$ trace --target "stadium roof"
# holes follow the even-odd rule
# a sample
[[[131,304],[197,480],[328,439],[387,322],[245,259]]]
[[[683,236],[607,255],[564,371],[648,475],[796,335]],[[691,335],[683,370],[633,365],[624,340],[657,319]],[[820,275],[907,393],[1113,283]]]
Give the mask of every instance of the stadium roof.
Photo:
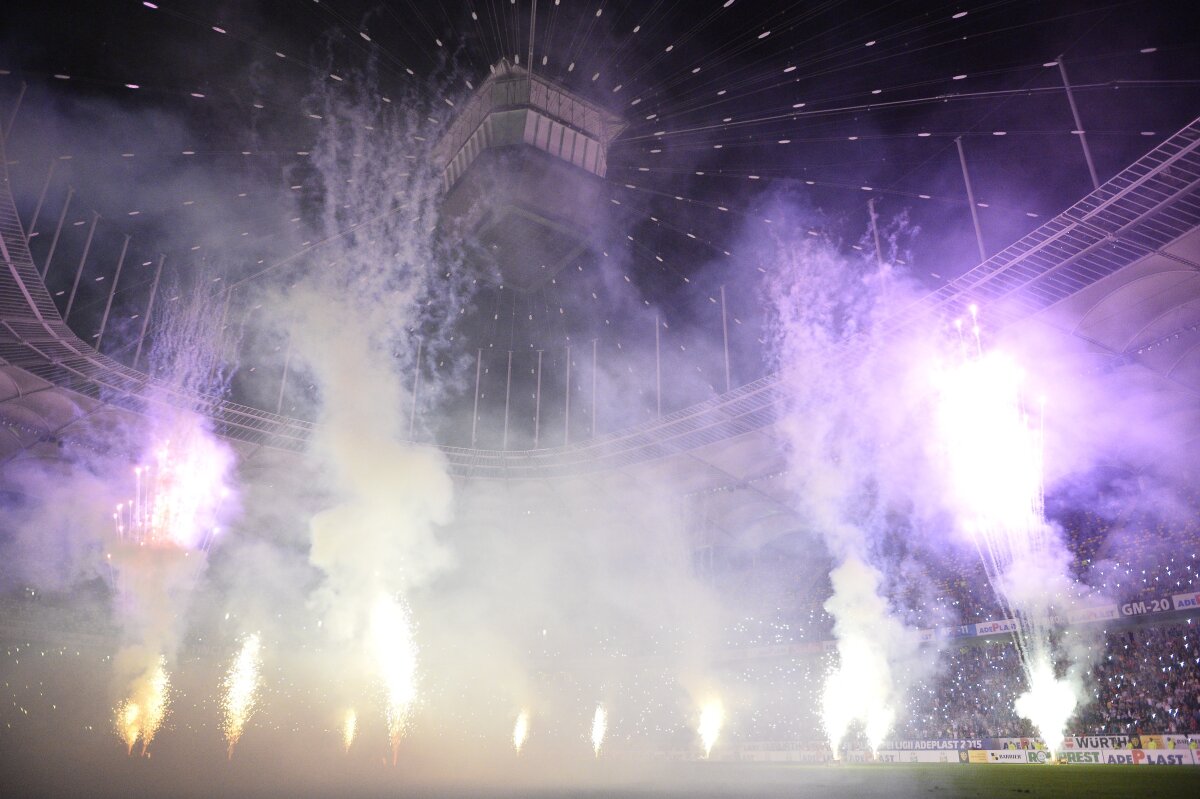
[[[986,298],[998,321],[1054,326],[1082,336],[1125,365],[1135,365],[1181,393],[1196,436],[1196,362],[1200,323],[1200,282],[1195,275],[1200,234],[1200,124],[1197,120],[1075,205],[975,269],[894,317],[895,326],[927,322],[933,314]],[[769,516],[779,500],[763,487],[783,466],[771,429],[783,390],[772,375],[715,398],[645,424],[564,447],[521,452],[442,447],[454,472],[463,477],[526,478],[566,477],[598,470],[644,468],[673,470],[675,482],[686,490],[735,490],[750,492]],[[0,221],[9,269],[0,279],[6,387],[0,410],[9,426],[8,458],[62,439],[88,440],[89,428],[144,408],[152,381],[94,352],[63,325],[41,284],[7,202],[0,202]],[[239,443],[246,455],[261,447],[285,450],[300,449],[311,428],[309,424],[219,400],[178,397],[178,402],[208,407],[221,432]]]
[[[170,387],[144,375],[134,355],[165,254],[164,280],[200,273],[227,287],[224,328],[254,329],[266,290],[286,284],[299,269],[328,267],[314,255],[313,154],[327,126],[322,102],[360,100],[380,119],[401,106],[420,120],[411,137],[451,140],[471,128],[471,97],[501,69],[565,91],[609,141],[600,197],[609,208],[598,254],[583,255],[531,291],[480,276],[468,303],[446,359],[420,361],[418,339],[399,342],[402,369],[456,389],[457,410],[471,407],[469,371],[479,374],[479,438],[463,439],[460,413],[450,431],[432,429],[457,474],[482,477],[538,477],[676,463],[683,482],[700,490],[758,480],[780,468],[770,431],[780,391],[764,359],[755,243],[774,236],[773,200],[812,210],[785,223],[869,254],[872,212],[897,246],[887,254],[930,294],[893,320],[903,326],[978,300],[993,324],[1030,323],[1087,339],[1105,362],[1188,399],[1195,393],[1195,112],[1200,107],[1199,54],[1172,3],[1146,3],[1138,12],[1026,2],[971,8],[862,7],[852,19],[836,8],[801,9],[784,2],[653,5],[634,2],[559,5],[443,3],[400,13],[388,3],[175,2],[111,7],[61,1],[12,5],[0,79],[12,203],[0,209],[10,268],[0,288],[10,458],[66,439],[90,441],[90,427],[124,423]],[[264,459],[300,449],[314,427],[303,415],[306,387],[287,382],[279,340],[241,352],[232,396],[204,399],[222,434]],[[516,417],[533,422],[530,380],[558,392],[538,402],[543,435],[501,445],[499,416],[507,358]],[[620,412],[598,421],[579,375],[598,371]],[[371,116],[361,140],[380,148],[391,144]],[[651,347],[668,379],[655,396]],[[722,322],[732,356],[721,364]],[[127,260],[119,288],[114,264]]]

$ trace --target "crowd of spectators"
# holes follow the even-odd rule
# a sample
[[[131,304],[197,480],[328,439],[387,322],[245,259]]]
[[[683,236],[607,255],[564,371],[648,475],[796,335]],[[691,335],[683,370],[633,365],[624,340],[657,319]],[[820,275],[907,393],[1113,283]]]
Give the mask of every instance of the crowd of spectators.
[[[1088,695],[1068,727],[1075,734],[1200,733],[1200,627],[1193,621],[1161,626],[1149,626],[1110,632],[1085,684]],[[905,726],[911,737],[1004,737],[1032,735],[1033,729],[1011,709],[1014,697],[1024,689],[1025,682],[1014,646],[1008,641],[961,648],[947,659],[944,675],[925,688]]]
[[[1068,724],[1068,735],[1200,733],[1200,619],[1114,630],[1097,641],[1093,651],[1094,663],[1084,684],[1085,700]],[[909,692],[907,705],[898,709],[892,736],[907,739],[975,739],[987,737],[1037,737],[1034,728],[1012,710],[1015,698],[1025,690],[1025,676],[1012,641],[970,642],[941,653],[936,670],[917,680]],[[807,741],[818,745],[823,739],[819,709],[824,675],[833,664],[829,653],[814,653],[809,656],[749,659],[730,663],[727,678],[742,699],[744,710],[731,732],[740,741]]]
[[[1200,733],[1200,623],[1193,619],[1187,623],[1135,629],[1109,634],[1106,654],[1092,671],[1096,686],[1095,700],[1086,705],[1077,716],[1077,725],[1084,731],[1092,734],[1145,732],[1152,733]]]
[[[823,676],[832,666],[832,655],[819,644],[833,639],[833,621],[822,605],[831,592],[827,567],[817,557],[793,567],[786,556],[753,563],[741,584],[727,579],[722,587],[750,600],[753,610],[727,629],[724,642],[731,652],[745,651],[745,659],[731,658],[729,680],[736,686],[747,710],[729,732],[740,740],[795,741],[821,739],[820,705]],[[1114,626],[1104,635],[1096,625],[1085,629],[1085,635],[1097,635],[1082,704],[1068,725],[1072,734],[1200,733],[1200,612],[1195,619],[1167,616],[1168,625],[1143,618],[1141,627]],[[1072,573],[1082,584],[1080,606],[1094,607],[1163,598],[1200,589],[1200,530],[1194,520],[1168,523],[1155,519],[1077,511],[1063,514],[1057,521],[1073,554]],[[933,672],[920,675],[896,716],[895,738],[933,738],[1032,737],[1035,730],[1013,711],[1013,701],[1025,688],[1025,679],[1017,653],[1010,640],[970,641],[942,651]],[[923,572],[908,572],[920,589],[901,599],[892,595],[894,609],[913,627],[945,627],[1006,618],[976,556],[965,550],[922,564]]]
[[[727,740],[808,742],[820,747],[824,741],[820,715],[824,677],[835,664],[829,643],[834,627],[824,604],[831,591],[828,565],[818,554],[780,551],[717,575],[715,590],[744,612],[722,628],[719,685],[726,694]],[[1115,623],[1105,634],[1097,623],[1082,629],[1084,637],[1095,636],[1083,703],[1068,725],[1068,733],[1081,735],[1179,733],[1200,734],[1200,610],[1193,619],[1178,613]],[[935,655],[931,644],[908,673],[898,669],[897,679],[911,682],[904,705],[897,708],[892,737],[914,739],[966,739],[1035,736],[1031,725],[1013,711],[1013,701],[1025,688],[1025,676],[1011,640],[954,639]],[[1088,604],[1110,605],[1141,599],[1157,599],[1200,589],[1200,531],[1193,525],[1183,527],[1113,522],[1095,514],[1074,514],[1061,520],[1074,556],[1075,575],[1096,589]],[[575,662],[549,651],[537,653],[538,662],[553,670],[559,691],[586,704],[601,695],[614,695],[611,723],[625,735],[646,741],[667,737],[686,745],[696,732],[686,710],[695,697],[677,683],[676,658],[661,652],[620,652],[646,662],[598,682],[573,674]],[[896,610],[912,628],[948,627],[1005,617],[976,558],[963,550],[906,572],[902,593],[889,593]],[[11,640],[30,640],[48,629],[74,648],[82,648],[109,624],[102,585],[81,614],[78,601],[65,614],[48,599],[29,592],[0,601],[1,628]],[[599,654],[612,661],[614,652],[577,653],[584,664]],[[24,650],[7,651],[14,664]],[[13,694],[14,708],[29,698]]]

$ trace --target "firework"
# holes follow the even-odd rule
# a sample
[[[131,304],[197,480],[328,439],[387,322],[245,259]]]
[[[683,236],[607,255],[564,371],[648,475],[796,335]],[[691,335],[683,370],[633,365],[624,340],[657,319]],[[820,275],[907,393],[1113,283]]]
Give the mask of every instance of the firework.
[[[133,747],[141,734],[142,718],[142,710],[140,705],[131,700],[127,700],[117,708],[116,716],[118,734],[126,745],[127,751],[131,756]]]
[[[591,740],[595,756],[598,757],[607,729],[607,712],[603,705],[599,705],[596,709],[593,718],[591,730]]]
[[[1022,370],[1010,356],[983,348],[974,305],[969,338],[958,324],[963,353],[957,364],[941,375],[940,428],[955,497],[963,509],[961,523],[976,547],[993,591],[1004,611],[1017,622],[1013,636],[1029,689],[1017,699],[1015,710],[1034,724],[1046,745],[1057,748],[1077,701],[1075,687],[1055,676],[1052,616],[1055,604],[1065,599],[1071,581],[1061,567],[1052,530],[1044,518],[1043,483],[1043,427],[1040,404],[1037,417],[1031,416],[1025,401]]]
[[[1065,737],[1066,724],[1074,711],[1078,700],[1075,686],[1068,681],[1056,677],[1049,651],[1041,650],[1032,655],[1032,660],[1026,668],[1029,685],[1028,690],[1017,697],[1013,707],[1019,715],[1028,719],[1039,732],[1053,755]]]
[[[170,683],[164,659],[160,657],[155,667],[143,675],[135,684],[129,697],[116,708],[116,731],[126,745],[130,755],[139,738],[142,742],[141,754],[146,755],[148,748],[161,726],[169,710],[170,698]]]
[[[852,554],[829,573],[833,593],[824,608],[833,616],[836,639],[836,664],[826,676],[822,694],[821,719],[833,757],[839,758],[842,744],[853,723],[861,723],[869,748],[876,751],[891,728],[896,714],[896,682],[893,658],[908,638],[902,621],[896,618],[882,594],[880,570],[857,554]]]
[[[228,756],[232,757],[233,751],[244,730],[247,723],[259,704],[259,692],[261,661],[261,643],[259,635],[255,633],[245,637],[240,651],[223,680],[224,696],[222,703],[223,713],[223,729],[228,745]]]
[[[519,755],[521,752],[528,735],[530,716],[528,710],[522,710],[517,717],[514,727],[512,736],[512,740],[515,751]]]
[[[701,709],[698,731],[704,751],[704,759],[708,758],[720,734],[725,715],[722,702],[718,698],[713,698],[704,704]]]
[[[133,496],[116,506],[113,516],[115,531],[119,540],[145,547],[171,547],[208,551],[219,532],[215,520],[228,493],[224,481],[229,459],[228,453],[199,429],[197,421],[181,420],[177,425],[182,444],[165,440],[154,449],[149,462],[134,467]]]
[[[344,750],[348,752],[355,738],[357,729],[357,714],[355,708],[351,708],[346,711],[343,722],[342,729],[342,735]]]
[[[417,698],[417,661],[418,651],[407,607],[399,600],[383,596],[376,604],[371,619],[371,641],[377,670],[384,688],[385,714],[395,764],[400,744],[406,731],[412,706]]]

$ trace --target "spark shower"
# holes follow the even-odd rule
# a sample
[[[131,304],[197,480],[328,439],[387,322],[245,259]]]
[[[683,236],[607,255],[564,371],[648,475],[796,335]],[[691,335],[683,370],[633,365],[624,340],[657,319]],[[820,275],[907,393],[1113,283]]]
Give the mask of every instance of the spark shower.
[[[187,270],[162,283],[152,335],[132,317],[92,337],[116,358],[135,345],[138,394],[101,393],[62,429],[30,444],[0,535],[15,555],[28,640],[6,651],[18,732],[0,731],[27,764],[75,762],[88,778],[165,794],[187,783],[215,793],[292,784],[327,793],[398,785],[601,785],[617,776],[667,785],[681,762],[705,777],[774,746],[817,762],[869,761],[918,721],[953,660],[952,630],[980,619],[942,590],[948,572],[981,584],[1020,666],[996,701],[1010,724],[1055,753],[1092,699],[1101,635],[1067,620],[1110,592],[1101,575],[1078,567],[1046,497],[1078,475],[1083,484],[1120,425],[1096,425],[1086,398],[1114,391],[1073,347],[1031,341],[1027,329],[988,330],[989,308],[958,297],[912,322],[934,268],[951,275],[959,258],[914,264],[913,242],[954,240],[951,230],[919,230],[900,203],[946,199],[901,193],[889,219],[855,205],[846,242],[831,231],[839,214],[815,212],[817,177],[779,182],[765,166],[876,138],[827,123],[819,97],[785,97],[804,87],[793,59],[718,71],[715,48],[665,86],[705,108],[739,95],[748,113],[757,91],[724,86],[761,67],[782,112],[759,108],[780,125],[830,124],[804,142],[731,110],[721,123],[656,111],[662,98],[609,79],[623,47],[596,47],[586,34],[576,38],[612,64],[565,73],[623,106],[607,123],[632,133],[589,167],[609,216],[588,217],[596,235],[555,272],[527,263],[537,287],[517,295],[487,254],[501,245],[443,219],[446,156],[436,144],[456,115],[474,113],[479,76],[439,37],[432,77],[415,82],[402,60],[373,55],[361,71],[340,68],[338,35],[304,57],[282,43],[249,71],[253,97],[231,90],[239,112],[282,111],[284,138],[312,131],[277,165],[279,131],[255,127],[249,142],[179,143],[181,199],[165,189],[144,196],[217,221],[237,194],[238,240],[291,241],[296,252],[268,261],[187,242]],[[127,171],[194,131],[146,116],[126,119],[141,138],[116,158]],[[185,168],[229,158],[253,186],[211,186]],[[271,206],[282,181],[284,232],[259,230],[249,206]],[[357,49],[384,40],[382,14],[344,37]],[[493,69],[538,71],[532,34],[527,55],[503,52]],[[743,429],[739,400],[770,393],[760,420]],[[825,187],[884,199],[877,187],[839,175]],[[780,24],[745,34],[751,47],[772,46],[789,32]],[[696,25],[734,19],[752,4],[725,2]],[[540,345],[520,339],[521,325],[555,344],[558,372]],[[172,24],[190,21],[165,2],[140,9]],[[181,100],[207,110],[218,89],[198,86]],[[530,452],[516,447],[518,406],[532,428]],[[205,24],[216,42],[245,43],[243,31]],[[870,60],[894,45],[872,38],[852,46]],[[293,96],[267,70],[304,75]],[[534,110],[527,110],[539,157],[549,152]],[[676,432],[715,439],[677,452]],[[654,69],[688,46],[664,41]],[[586,12],[589,32],[619,9]],[[26,694],[51,707],[27,721]],[[82,302],[72,324],[82,329],[95,305]],[[62,73],[50,80],[87,87],[87,76]],[[586,158],[596,142],[571,128]],[[341,3],[305,9],[340,18]],[[674,396],[704,403],[675,414]],[[472,446],[441,447],[448,430]],[[963,213],[1004,206],[972,199]],[[537,465],[554,461],[563,471],[545,478]],[[519,7],[553,15],[559,3]],[[646,200],[689,210],[665,215]],[[738,388],[738,370],[762,380]],[[743,151],[745,166],[719,160]],[[621,461],[635,440],[638,462]]]

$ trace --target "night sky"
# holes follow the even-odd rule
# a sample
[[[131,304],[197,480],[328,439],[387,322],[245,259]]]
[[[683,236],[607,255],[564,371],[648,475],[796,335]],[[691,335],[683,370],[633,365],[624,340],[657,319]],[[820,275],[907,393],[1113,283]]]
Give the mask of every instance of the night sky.
[[[631,346],[649,345],[657,313],[673,372],[697,377],[667,403],[677,408],[724,390],[724,375],[709,346],[720,331],[713,309],[721,286],[726,286],[736,386],[769,372],[759,311],[761,264],[753,246],[782,225],[829,237],[848,253],[870,250],[868,200],[874,197],[890,260],[928,289],[961,274],[980,260],[954,139],[961,137],[974,189],[985,251],[995,253],[1082,197],[1092,187],[1056,61],[1062,54],[1101,183],[1192,119],[1200,105],[1200,59],[1183,12],[1171,3],[892,3],[879,6],[715,1],[708,3],[537,3],[533,69],[626,119],[628,126],[611,148],[606,185],[609,213],[596,221],[600,246],[536,292],[516,292],[485,276],[474,284],[444,370],[467,395],[477,349],[493,356],[483,373],[498,380],[507,349],[528,361],[540,348],[561,382],[566,344],[578,355],[596,338],[611,360]],[[9,110],[26,84],[6,153],[25,225],[32,221],[51,160],[57,161],[31,242],[36,262],[44,263],[69,184],[76,190],[47,281],[64,309],[94,210],[100,217],[70,322],[84,339],[94,339],[125,233],[131,246],[104,351],[127,362],[158,255],[165,254],[167,283],[203,272],[224,285],[293,257],[312,242],[309,155],[317,138],[316,95],[365,70],[375,75],[377,91],[421,108],[434,136],[500,57],[529,61],[530,3],[132,2],[9,4],[0,61],[0,91]],[[235,390],[240,400],[272,409],[279,366],[260,351],[241,352]],[[226,324],[253,325],[263,297],[236,291]],[[283,409],[304,415],[302,396]]]
[[[1048,313],[997,333],[985,307],[955,335],[950,318],[898,314],[1077,203],[1093,189],[1081,133],[1103,184],[1200,114],[1200,47],[1180,3],[879,3],[640,0],[268,0],[60,2],[8,2],[0,13],[0,120],[11,187],[34,259],[69,326],[104,355],[159,379],[105,383],[110,363],[87,398],[34,357],[4,364],[7,448],[0,508],[0,597],[6,604],[0,775],[32,776],[45,793],[391,792],[397,784],[608,785],[592,714],[608,706],[611,744],[698,759],[696,713],[726,702],[728,742],[813,740],[835,752],[849,727],[935,737],[978,709],[1015,726],[1014,696],[1035,679],[1025,645],[989,665],[961,657],[958,633],[999,645],[975,625],[1013,617],[1033,629],[1042,684],[1084,700],[1120,689],[1083,679],[1117,642],[1058,611],[1109,609],[1089,620],[1121,621],[1120,602],[1197,589],[1194,400],[1120,348],[1066,333]],[[559,190],[598,189],[579,253],[531,289],[508,285],[483,243],[446,218],[436,143],[500,60],[515,61],[623,120],[603,177],[565,176]],[[242,747],[221,723],[230,659],[261,634],[263,704]],[[1155,300],[1108,312],[1120,324],[1185,336],[1194,273],[1174,265]],[[133,728],[127,710],[165,709],[167,672],[177,698],[160,740]],[[216,399],[296,418],[226,428]],[[4,319],[3,344],[33,352],[43,331],[30,320]],[[512,742],[513,720],[533,715],[529,753]],[[158,296],[142,362],[134,356],[154,287]],[[1020,711],[1045,739],[1066,731]],[[682,791],[672,767],[645,772]],[[285,420],[295,437],[255,438]],[[915,772],[897,791],[932,791]],[[828,719],[855,703],[838,733]],[[1128,678],[1166,668],[1147,659]]]

